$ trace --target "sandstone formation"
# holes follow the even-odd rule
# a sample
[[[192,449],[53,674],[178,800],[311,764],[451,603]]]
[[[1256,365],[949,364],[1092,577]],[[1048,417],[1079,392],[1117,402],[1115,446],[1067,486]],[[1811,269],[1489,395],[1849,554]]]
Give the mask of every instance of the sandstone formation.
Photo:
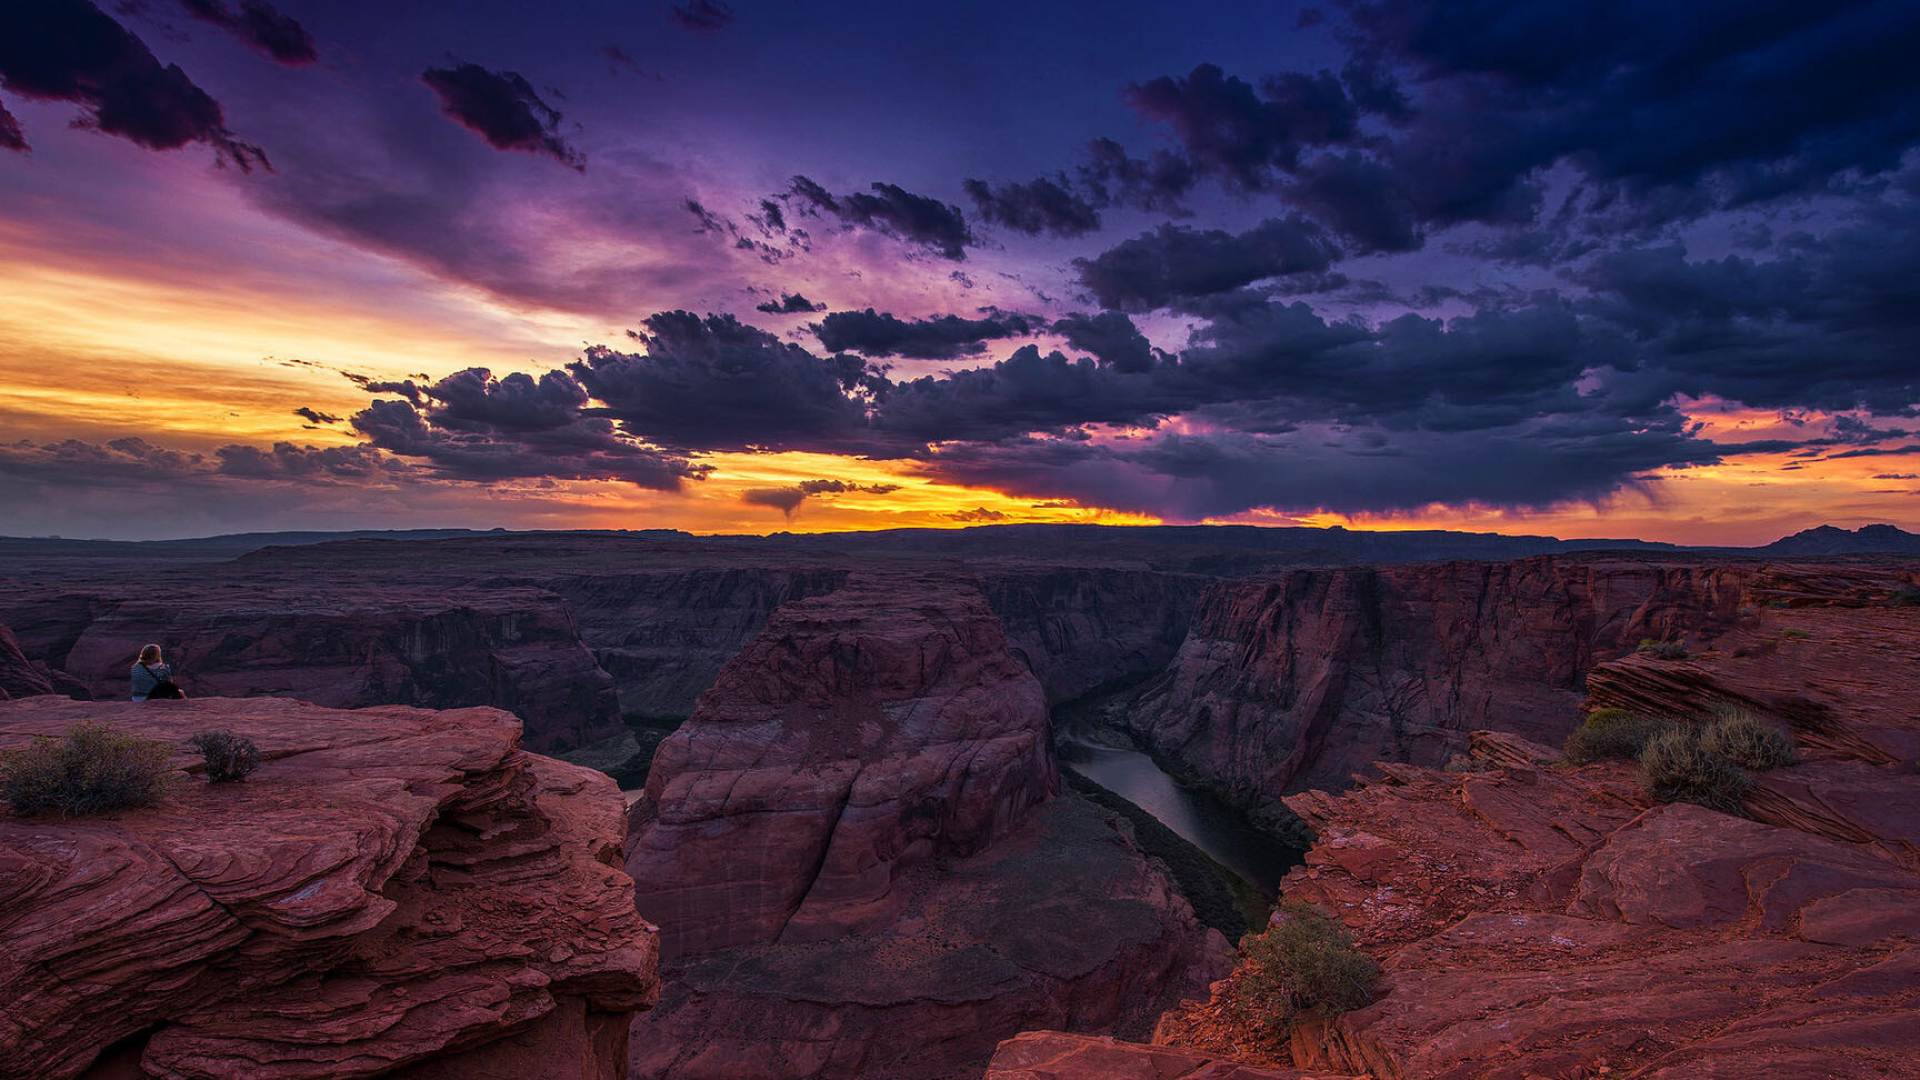
[[[1890,662],[1920,655],[1920,611],[1885,606],[1886,592],[1819,589],[1792,573],[1802,602],[1739,623],[1685,662],[1633,658],[1595,670],[1596,699],[1609,703],[1660,704],[1667,715],[1695,716],[1714,701],[1741,703],[1780,723],[1799,721],[1800,764],[1759,775],[1744,819],[1685,804],[1651,805],[1629,764],[1545,765],[1555,752],[1510,733],[1476,732],[1468,771],[1439,771],[1392,762],[1344,796],[1310,791],[1285,799],[1319,833],[1319,843],[1281,885],[1285,896],[1339,915],[1387,972],[1379,998],[1362,1010],[1297,1026],[1287,1047],[1258,1046],[1227,1010],[1238,974],[1207,1005],[1187,1007],[1162,1021],[1160,1037],[1177,1046],[1375,1078],[1647,1077],[1920,1076],[1920,868],[1920,773],[1892,755],[1920,733],[1920,715],[1898,706],[1920,696],[1920,665]]]
[[[1201,598],[1186,642],[1166,672],[1144,687],[1128,713],[1131,732],[1147,749],[1177,762],[1233,801],[1255,808],[1302,788],[1339,788],[1378,760],[1438,765],[1465,748],[1466,732],[1486,727],[1557,744],[1579,721],[1587,674],[1595,665],[1631,652],[1643,639],[1700,643],[1769,614],[1751,606],[1750,588],[1763,576],[1757,564],[1618,555],[1536,557],[1514,562],[1294,571],[1279,577],[1216,583]]]
[[[36,668],[23,654],[11,630],[0,622],[0,700],[52,693],[53,687],[45,672]]]
[[[77,594],[25,593],[5,605],[29,653],[80,681],[97,701],[125,697],[130,666],[144,643],[161,643],[180,683],[191,696],[283,696],[338,709],[390,704],[437,708],[489,705],[515,712],[526,721],[526,745],[535,750],[563,749],[618,732],[618,711],[611,681],[584,648],[568,605],[551,594],[527,588],[396,593],[373,582],[316,589],[273,581],[204,584],[181,580],[141,590],[123,599]]]
[[[1154,1014],[1224,970],[1224,941],[1199,926],[1186,903],[1132,845],[1122,826],[1080,801],[1049,801],[1058,789],[1043,689],[1015,657],[983,595],[964,578],[857,574],[836,593],[786,605],[725,669],[687,722],[661,745],[633,820],[628,861],[641,911],[661,925],[666,987],[659,1007],[635,1024],[634,1075],[699,1080],[882,1076],[902,1080],[978,1069],[997,1040],[1026,1026],[1143,1027]]]
[[[1010,833],[979,854],[918,867],[903,879],[910,898],[890,922],[834,939],[740,947],[694,955],[664,966],[661,1003],[635,1022],[632,1076],[696,1080],[787,1078],[920,1080],[978,1076],[998,1040],[1035,1027],[1145,1035],[1158,1015],[1184,998],[1204,997],[1208,983],[1228,971],[1230,951],[1218,933],[1201,927],[1162,871],[1139,854],[1123,824],[1077,799],[1059,799],[1035,809]]]
[[[1089,1036],[1053,1031],[1025,1032],[999,1045],[983,1080],[1320,1080],[1326,1073],[1283,1068],[1265,1067],[1180,1049],[1120,1042],[1109,1037]]]
[[[724,566],[611,571],[577,570],[543,577],[540,584],[568,600],[580,625],[583,642],[614,681],[623,715],[679,719],[689,716],[699,695],[713,684],[724,664],[762,629],[773,612],[786,603],[828,593],[844,584],[848,571],[834,567]]]
[[[654,931],[633,910],[631,881],[620,868],[621,802],[605,777],[518,750],[519,721],[486,707],[438,713],[395,707],[342,712],[276,699],[86,704],[44,697],[0,704],[0,751],[91,718],[177,744],[176,766],[192,774],[201,767],[186,741],[196,731],[224,728],[254,740],[266,761],[246,783],[211,785],[185,775],[159,806],[101,817],[27,820],[0,814],[0,1076],[114,1080],[144,1076],[181,1080],[403,1077],[413,1080],[539,1075],[618,1080],[630,1018],[657,996]]]
[[[1013,651],[1035,672],[1052,704],[1072,699],[1114,680],[1157,671],[1172,659],[1185,638],[1193,606],[1210,580],[1196,575],[1165,573],[1129,568],[1001,565],[976,568],[973,574],[1005,629]]]
[[[815,940],[890,922],[907,897],[895,885],[904,871],[931,858],[982,851],[1058,787],[1043,693],[1034,677],[1008,653],[1003,632],[978,592],[963,583],[879,577],[862,580],[826,597],[789,604],[774,615],[764,632],[728,663],[689,721],[659,746],[643,800],[635,808],[629,861],[642,910],[662,926],[664,956],[760,942]]]

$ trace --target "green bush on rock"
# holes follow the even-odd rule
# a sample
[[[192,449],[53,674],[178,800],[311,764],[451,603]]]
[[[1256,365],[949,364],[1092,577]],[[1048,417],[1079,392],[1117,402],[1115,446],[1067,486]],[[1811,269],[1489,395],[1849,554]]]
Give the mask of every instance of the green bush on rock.
[[[57,812],[69,816],[113,811],[154,804],[163,796],[172,777],[169,766],[172,750],[165,742],[114,729],[97,721],[80,721],[62,737],[38,736],[26,747],[0,757],[0,794],[16,813],[27,815]]]
[[[1642,716],[1622,709],[1610,708],[1595,711],[1568,738],[1563,748],[1566,759],[1577,764],[1606,759],[1621,760],[1638,760],[1649,741],[1661,733],[1675,730],[1677,725],[1672,720]]]
[[[1240,941],[1242,960],[1231,1000],[1241,1020],[1271,1037],[1282,1037],[1294,1022],[1305,1016],[1327,1016],[1360,1008],[1372,1002],[1381,973],[1379,966],[1356,947],[1351,936],[1340,923],[1308,905],[1282,899],[1267,930],[1247,936]]]

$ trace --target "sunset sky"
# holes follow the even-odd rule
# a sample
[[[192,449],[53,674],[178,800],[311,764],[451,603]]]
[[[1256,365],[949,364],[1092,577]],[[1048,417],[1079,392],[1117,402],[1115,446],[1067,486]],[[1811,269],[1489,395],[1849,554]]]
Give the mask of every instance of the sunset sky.
[[[806,531],[1023,521],[1224,522],[1462,529],[1753,545],[1815,524],[1920,526],[1920,4],[1755,0],[1337,0],[1331,3],[871,4],[777,0],[432,4],[327,0],[13,0],[0,6],[0,534],[151,538],[290,528],[677,528],[700,532]]]

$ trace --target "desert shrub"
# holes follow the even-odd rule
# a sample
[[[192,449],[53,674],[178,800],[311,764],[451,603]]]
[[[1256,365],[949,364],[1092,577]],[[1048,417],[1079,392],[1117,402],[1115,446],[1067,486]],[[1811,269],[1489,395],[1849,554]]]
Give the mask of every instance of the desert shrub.
[[[1797,758],[1792,740],[1784,731],[1744,710],[1726,709],[1717,711],[1715,720],[1699,733],[1702,748],[1748,769],[1765,770],[1793,765]]]
[[[26,747],[0,757],[0,794],[16,813],[78,815],[112,811],[153,804],[162,797],[171,778],[171,750],[165,742],[114,729],[100,722],[82,720],[61,737],[38,736]]]
[[[259,751],[252,741],[225,731],[210,731],[197,734],[190,740],[193,747],[202,753],[205,764],[208,782],[240,782],[260,765]]]
[[[1233,994],[1233,1006],[1243,1021],[1271,1036],[1283,1034],[1297,1018],[1307,1015],[1330,1015],[1364,1007],[1372,1000],[1382,969],[1358,949],[1342,924],[1307,905],[1282,899],[1267,930],[1241,939],[1241,964]]]
[[[1684,660],[1690,658],[1690,653],[1680,642],[1643,639],[1639,644],[1637,651],[1661,660]]]
[[[1920,587],[1908,586],[1901,586],[1893,590],[1888,601],[1891,606],[1900,607],[1911,607],[1920,606]]]
[[[1568,738],[1563,748],[1564,758],[1576,764],[1606,759],[1637,760],[1650,740],[1659,734],[1676,729],[1675,723],[1667,719],[1642,716],[1622,709],[1613,708],[1596,710]]]
[[[1742,799],[1752,785],[1750,778],[1731,760],[1706,748],[1698,732],[1678,728],[1656,735],[1648,742],[1640,758],[1642,787],[1659,802],[1688,802],[1732,814],[1743,814]]]

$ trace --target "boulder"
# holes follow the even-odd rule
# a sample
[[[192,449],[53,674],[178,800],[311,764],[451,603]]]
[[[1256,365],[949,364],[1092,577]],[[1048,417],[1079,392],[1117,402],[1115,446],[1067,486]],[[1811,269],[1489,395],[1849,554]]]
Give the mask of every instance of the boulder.
[[[45,697],[0,703],[0,751],[91,719],[175,745],[179,780],[159,805],[97,817],[38,819],[0,816],[0,976],[10,991],[0,1002],[0,1076],[265,1080],[509,1075],[537,1060],[543,1073],[614,1080],[622,1074],[630,1017],[657,997],[655,932],[632,908],[632,883],[619,866],[623,804],[604,776],[518,750],[519,720],[489,707],[435,713],[397,706],[345,712],[279,699],[86,704]],[[244,783],[205,784],[188,737],[217,728],[256,742],[264,762]]]

